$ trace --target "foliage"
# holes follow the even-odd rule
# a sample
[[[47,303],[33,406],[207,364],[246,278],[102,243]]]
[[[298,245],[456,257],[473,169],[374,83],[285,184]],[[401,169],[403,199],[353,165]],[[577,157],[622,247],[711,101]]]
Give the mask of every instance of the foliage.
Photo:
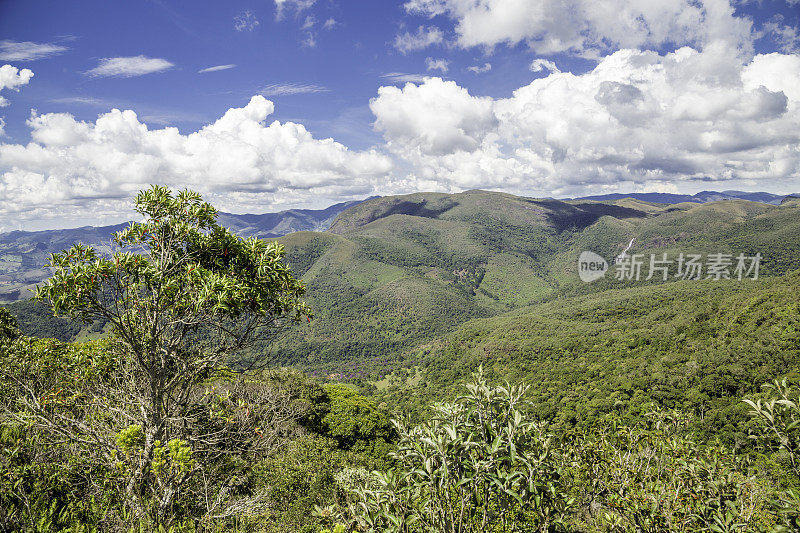
[[[412,363],[420,368],[421,378],[416,385],[391,386],[376,393],[376,399],[421,416],[425,404],[439,398],[453,398],[474,367],[482,364],[489,378],[531,383],[529,396],[538,417],[550,422],[555,429],[565,431],[575,427],[586,431],[604,417],[617,413],[630,426],[646,420],[644,406],[652,402],[665,409],[677,409],[692,415],[690,431],[700,443],[717,438],[735,449],[753,448],[747,436],[747,410],[739,398],[757,392],[760,384],[782,376],[800,378],[800,313],[795,296],[800,288],[800,275],[791,272],[785,276],[746,283],[733,280],[728,282],[694,281],[621,289],[544,303],[494,318],[470,321],[440,341],[428,345]]]
[[[373,401],[357,393],[353,388],[340,384],[329,384],[324,387],[329,401],[327,412],[321,421],[323,433],[335,439],[341,448],[359,451],[371,450],[377,446],[385,452],[387,443],[393,440],[393,429],[388,418],[376,405]]]
[[[788,461],[793,472],[800,478],[800,407],[798,403],[800,399],[800,391],[795,387],[789,385],[786,378],[763,386],[771,395],[765,402],[760,399],[748,399],[742,400],[751,407],[750,414],[762,425],[762,431],[754,436],[764,448],[780,452]]]
[[[18,324],[16,319],[6,308],[0,307],[0,342],[5,342],[12,341],[19,337],[20,333],[18,328]]]
[[[750,415],[758,422],[760,430],[755,432],[752,436],[766,452],[775,454],[774,458],[786,467],[793,475],[795,480],[800,479],[800,389],[788,383],[785,378],[763,386],[770,395],[765,399],[747,399],[743,400],[751,407]],[[779,500],[781,511],[792,530],[800,530],[800,488],[792,487],[781,494]]]
[[[259,495],[238,494],[236,462],[262,457],[287,438],[298,415],[297,405],[272,389],[244,378],[217,381],[229,371],[223,365],[257,338],[273,332],[279,326],[311,315],[300,299],[305,289],[282,262],[282,246],[253,239],[242,240],[215,222],[216,210],[197,194],[186,190],[173,196],[166,188],[155,186],[138,194],[135,209],[145,218],[114,235],[119,250],[111,258],[101,257],[91,248],[79,244],[50,258],[54,274],[37,292],[37,299],[50,305],[55,313],[86,321],[100,319],[109,322],[113,336],[101,354],[87,349],[75,353],[89,359],[80,364],[105,368],[103,373],[90,373],[71,363],[75,383],[64,384],[71,374],[33,371],[38,363],[31,352],[61,350],[57,345],[21,344],[2,373],[3,381],[14,385],[16,394],[4,417],[34,427],[54,441],[69,441],[72,452],[115,467],[117,474],[112,480],[132,517],[168,525],[175,514],[200,517],[225,515],[225,506],[255,504]],[[239,356],[237,370],[246,364]]]
[[[579,531],[589,533],[664,531],[800,531],[799,390],[800,314],[797,297],[798,223],[795,208],[757,207],[742,202],[670,208],[647,206],[649,213],[607,204],[541,201],[481,192],[370,201],[344,216],[335,233],[286,236],[287,256],[279,245],[240,240],[215,224],[213,209],[195,195],[154,188],[138,197],[144,220],[119,233],[116,245],[124,249],[108,259],[81,245],[52,258],[57,273],[39,295],[75,321],[37,327],[32,305],[11,306],[23,330],[74,338],[84,319],[113,330],[104,341],[68,343],[19,337],[1,308],[0,340],[0,530],[282,531]],[[612,258],[633,237],[646,253],[682,251],[765,253],[760,281],[684,281],[628,287],[612,278],[585,285],[573,274],[577,253],[587,248]],[[318,320],[259,340],[258,329],[267,334],[306,315],[302,287],[283,262],[304,273]],[[294,370],[242,370],[274,359],[359,386],[323,382]],[[462,385],[479,365],[486,371],[462,394]],[[392,426],[387,408],[410,417]],[[489,385],[504,380],[531,386]],[[762,392],[755,387],[780,377]]]
[[[84,324],[80,321],[67,318],[54,317],[50,308],[41,302],[34,300],[21,300],[8,305],[8,310],[16,317],[19,327],[23,334],[33,337],[57,339],[63,341],[74,341],[85,330],[101,331],[104,321],[98,320],[90,324]]]
[[[394,456],[399,464],[396,468],[375,475],[371,484],[355,489],[356,497],[347,510],[359,530],[408,532],[415,531],[446,532],[494,531],[550,531],[562,523],[571,502],[566,496],[562,470],[550,436],[542,425],[524,418],[521,410],[525,388],[516,386],[490,387],[479,372],[474,383],[467,386],[468,393],[453,404],[439,404],[428,422],[411,429],[397,422],[400,439]]]
[[[767,478],[757,475],[747,457],[737,456],[720,443],[697,444],[685,433],[690,420],[680,411],[657,411],[648,412],[645,421],[635,426],[606,425],[586,434],[578,434],[572,444],[575,484],[574,489],[586,517],[585,522],[593,529],[627,532],[741,532],[770,531],[780,519],[771,501],[773,490]]]

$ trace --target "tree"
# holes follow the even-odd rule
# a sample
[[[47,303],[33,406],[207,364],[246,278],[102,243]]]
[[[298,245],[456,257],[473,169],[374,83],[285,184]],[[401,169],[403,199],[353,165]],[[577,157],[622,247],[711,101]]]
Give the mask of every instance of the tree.
[[[16,318],[4,307],[0,307],[0,342],[7,341],[12,341],[19,337],[20,335]]]
[[[353,449],[357,451],[366,451],[385,448],[387,443],[391,441],[393,436],[393,429],[390,420],[377,406],[373,401],[363,396],[349,386],[342,384],[326,384],[325,388],[329,401],[328,410],[321,421],[321,427],[322,433],[336,440],[340,447],[344,449]]]
[[[121,479],[120,495],[132,515],[163,524],[189,490],[204,491],[205,512],[224,516],[224,503],[231,496],[233,474],[220,465],[231,457],[246,458],[278,444],[265,434],[270,427],[280,426],[297,414],[292,406],[269,388],[244,378],[228,379],[222,385],[216,378],[264,364],[257,354],[244,357],[244,349],[288,323],[310,318],[310,312],[302,301],[303,285],[282,262],[284,251],[279,243],[240,238],[216,223],[216,209],[188,189],[174,195],[164,187],[154,186],[137,195],[134,208],[145,220],[133,223],[113,237],[118,250],[109,258],[100,256],[91,248],[78,243],[68,250],[51,256],[52,277],[37,289],[36,298],[50,305],[55,316],[67,316],[85,321],[104,320],[111,325],[110,357],[99,356],[108,371],[96,376],[80,390],[80,403],[45,402],[37,387],[21,386],[23,408],[13,416],[73,444],[83,452],[116,466]],[[229,480],[210,487],[208,482],[215,474]]]

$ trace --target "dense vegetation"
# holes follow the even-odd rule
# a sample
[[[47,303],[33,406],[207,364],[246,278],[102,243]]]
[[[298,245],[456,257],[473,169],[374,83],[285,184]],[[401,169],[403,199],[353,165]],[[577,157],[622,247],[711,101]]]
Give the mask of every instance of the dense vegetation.
[[[136,430],[119,422],[117,434],[108,434],[117,456],[106,463],[88,459],[74,439],[61,439],[31,424],[21,424],[5,418],[0,439],[0,528],[5,531],[308,531],[344,531],[453,532],[486,531],[660,532],[667,531],[795,531],[798,523],[800,444],[798,391],[779,382],[747,407],[755,416],[751,425],[758,449],[744,455],[717,441],[699,442],[691,436],[692,414],[645,405],[640,422],[628,424],[612,413],[582,432],[560,431],[536,416],[522,386],[492,386],[480,374],[454,403],[436,405],[425,423],[416,425],[398,421],[391,427],[386,412],[344,384],[323,384],[296,371],[267,371],[238,376],[212,375],[203,383],[206,415],[191,421],[195,432],[213,425],[228,435],[255,431],[261,452],[246,454],[224,438],[201,470],[190,442],[173,444],[156,453],[149,478],[155,489],[176,476],[188,476],[157,528],[150,520],[132,516],[120,491],[141,444]],[[7,383],[39,387],[42,399],[55,411],[86,409],[84,390],[115,376],[114,348],[108,340],[74,344],[21,337],[5,326],[0,357]],[[24,392],[15,386],[3,388],[0,403],[20,409]],[[85,439],[106,422],[100,412],[86,419]]]
[[[213,209],[195,196],[173,197],[158,187],[140,198],[145,220],[117,238],[149,253],[105,259],[80,246],[53,258],[56,275],[41,293],[43,302],[13,304],[11,315],[0,309],[0,530],[63,531],[337,531],[457,532],[488,531],[657,532],[670,531],[797,531],[800,511],[800,392],[792,385],[800,381],[800,218],[794,203],[779,207],[740,201],[670,207],[623,199],[614,203],[542,201],[477,191],[455,195],[426,194],[369,200],[341,214],[328,233],[297,232],[274,244],[242,240],[215,224]],[[762,253],[760,280],[619,281],[611,275],[588,285],[577,279],[576,258],[585,249],[613,258],[634,238],[636,253]],[[260,316],[270,335],[261,340],[237,328]],[[43,320],[49,307],[93,322]],[[168,381],[174,389],[156,402],[150,394]],[[274,329],[280,321],[303,318],[289,329]],[[304,290],[315,317],[298,299]]]
[[[499,317],[468,322],[452,334],[423,348],[407,362],[407,379],[386,380],[377,397],[408,412],[443,395],[452,397],[477,365],[483,365],[489,377],[533,384],[529,396],[539,417],[563,429],[591,427],[599,418],[612,413],[629,422],[639,421],[645,405],[653,401],[664,408],[678,409],[697,415],[691,427],[702,441],[715,437],[736,448],[750,445],[745,428],[746,410],[739,400],[742,396],[758,393],[760,385],[780,376],[800,379],[800,310],[796,296],[800,290],[800,272],[779,277],[745,282],[686,281],[656,286],[637,287],[557,300],[522,309]]]
[[[262,350],[281,362],[328,374],[349,374],[350,363],[376,357],[393,361],[416,357],[417,347],[452,333],[469,320],[497,316],[546,301],[664,283],[659,276],[646,282],[646,268],[640,282],[616,280],[612,274],[589,285],[579,281],[576,270],[579,253],[590,249],[610,261],[634,238],[632,253],[667,255],[674,259],[681,253],[762,254],[760,277],[778,276],[800,268],[800,218],[797,205],[775,206],[744,201],[667,205],[621,200],[612,204],[580,201],[533,200],[500,193],[471,191],[452,195],[428,193],[368,200],[342,213],[327,233],[300,232],[279,239],[287,249],[286,259],[308,287],[308,302],[315,310],[317,320],[289,331]],[[378,367],[368,378],[381,379],[384,373]]]

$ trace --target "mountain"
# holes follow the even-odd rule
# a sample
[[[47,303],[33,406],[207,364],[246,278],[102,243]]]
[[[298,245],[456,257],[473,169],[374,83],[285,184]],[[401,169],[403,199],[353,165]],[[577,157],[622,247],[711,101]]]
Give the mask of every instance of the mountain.
[[[238,215],[226,213],[220,213],[217,221],[243,237],[273,238],[300,231],[324,231],[328,229],[338,215],[345,210],[358,204],[361,201],[351,201],[336,204],[321,210],[299,209],[287,210],[275,213]]]
[[[630,198],[607,202],[579,200],[563,201],[525,198],[497,192],[470,191],[458,194],[426,193],[371,199],[340,213],[327,233],[298,232],[279,239],[287,247],[287,261],[308,286],[308,299],[317,319],[287,332],[264,351],[279,361],[337,375],[353,375],[381,370],[388,358],[395,362],[412,356],[422,346],[437,342],[470,320],[494,317],[548,301],[569,305],[573,298],[631,287],[673,283],[673,274],[666,283],[658,277],[646,281],[647,264],[640,281],[618,280],[612,273],[592,283],[583,283],[578,276],[578,256],[589,250],[609,262],[632,244],[628,254],[642,254],[646,261],[666,253],[675,264],[679,254],[701,254],[704,260],[716,253],[753,257],[761,253],[760,276],[779,276],[800,267],[800,213],[796,204],[774,205],[744,200],[733,200],[702,203],[656,204]]]
[[[461,385],[480,364],[491,381],[531,384],[528,399],[533,402],[537,417],[565,430],[576,426],[587,429],[606,415],[615,415],[622,420],[633,420],[655,405],[694,414],[691,425],[702,441],[718,438],[735,448],[747,445],[747,407],[740,398],[759,394],[763,384],[784,376],[795,382],[800,378],[800,318],[796,296],[800,290],[800,271],[753,281],[682,281],[654,286],[636,286],[541,303],[493,317],[467,321],[450,334],[426,344],[409,354],[402,368],[379,383],[378,398],[400,412],[411,413],[437,397],[458,395]]]
[[[645,409],[651,400],[665,407],[682,407],[701,415],[694,429],[736,443],[746,438],[736,432],[744,415],[738,397],[756,392],[760,384],[783,375],[800,376],[797,303],[800,275],[800,202],[788,199],[780,205],[737,199],[667,204],[627,197],[608,201],[535,199],[495,192],[469,191],[460,194],[424,193],[370,199],[341,211],[326,231],[298,231],[278,238],[287,250],[286,261],[304,281],[315,319],[280,332],[270,343],[255,348],[257,355],[334,379],[352,381],[398,409],[412,413],[424,402],[450,394],[481,364],[492,379],[534,384],[530,394],[538,415],[561,427],[585,426],[622,405]],[[707,264],[715,254],[729,254],[731,272],[737,256],[761,256],[759,279],[708,280],[679,280],[675,276],[679,255],[699,254]],[[42,312],[26,301],[10,305],[27,333],[71,338],[101,333],[66,321],[42,320]],[[589,251],[611,266],[612,270],[589,284],[581,281],[578,257]],[[617,279],[613,259],[623,252],[643,260],[640,279]],[[667,281],[660,275],[647,279],[651,259],[665,256],[672,262]],[[276,226],[267,219],[253,217],[239,223],[258,232]],[[57,232],[50,240],[59,244],[75,237]],[[96,229],[95,239],[112,231]]]
[[[626,198],[631,198],[647,202],[670,204],[675,204],[684,202],[703,203],[738,199],[777,205],[788,196],[762,192],[749,192],[728,190],[720,192],[710,191],[704,191],[691,195],[667,193],[637,193],[623,194],[619,193],[581,197],[580,200],[610,201],[620,200]]]
[[[115,225],[98,227],[89,226],[78,228],[28,232],[18,231],[0,234],[0,303],[14,301],[29,297],[28,289],[50,276],[45,267],[51,254],[67,248],[78,242],[93,246],[99,253],[111,253],[111,236],[129,223]],[[351,201],[333,205],[323,210],[298,209],[257,215],[247,214],[241,215],[220,212],[218,218],[219,222],[242,236],[251,237],[273,238],[297,231],[325,231],[342,211],[357,205],[360,201]]]

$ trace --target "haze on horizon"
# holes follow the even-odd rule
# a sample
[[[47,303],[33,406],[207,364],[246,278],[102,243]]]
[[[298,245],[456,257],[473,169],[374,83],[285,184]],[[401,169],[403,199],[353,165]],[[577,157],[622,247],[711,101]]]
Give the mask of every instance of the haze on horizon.
[[[431,191],[452,192],[480,188],[534,196],[560,197],[650,191],[691,194],[703,190],[743,190],[789,194],[800,190],[800,4],[795,0],[734,1],[720,0],[591,1],[445,0],[378,1],[369,3],[280,0],[269,2],[195,2],[189,10],[170,0],[132,4],[89,0],[76,5],[14,0],[0,4],[0,231],[120,222],[131,218],[130,198],[151,183],[198,190],[223,211],[260,213],[291,208],[318,208],[366,196]]]

